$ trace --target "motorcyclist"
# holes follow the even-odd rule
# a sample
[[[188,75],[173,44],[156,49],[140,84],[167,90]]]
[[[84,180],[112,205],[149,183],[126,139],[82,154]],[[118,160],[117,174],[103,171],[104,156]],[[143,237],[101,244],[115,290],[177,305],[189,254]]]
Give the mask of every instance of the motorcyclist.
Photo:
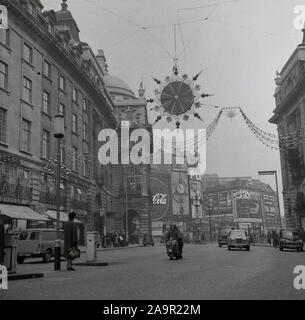
[[[178,245],[180,256],[179,258],[182,258],[183,242],[183,234],[182,234],[177,226],[173,224],[171,224],[169,229],[165,236],[165,240],[168,241],[171,237],[173,240],[177,240],[178,244]]]

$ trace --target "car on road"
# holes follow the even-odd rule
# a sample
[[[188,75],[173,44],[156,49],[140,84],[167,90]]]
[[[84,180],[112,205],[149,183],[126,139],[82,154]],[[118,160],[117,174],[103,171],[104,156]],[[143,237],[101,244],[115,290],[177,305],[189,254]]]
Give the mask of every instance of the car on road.
[[[298,251],[303,251],[304,243],[302,239],[299,231],[295,229],[281,229],[279,235],[279,247],[280,251],[284,251],[284,249],[295,249]]]
[[[243,230],[235,229],[237,230],[231,230],[227,239],[228,239],[228,244],[227,242],[228,250],[230,250],[233,248],[238,248],[242,249],[245,248],[248,252],[250,249],[250,239],[248,235],[247,231]]]
[[[144,247],[148,245],[154,246],[155,245],[154,241],[153,236],[148,234],[144,234],[143,239],[143,245]]]
[[[56,230],[52,229],[26,229],[19,232],[17,247],[17,263],[22,264],[26,258],[41,257],[45,263],[50,261],[54,254],[54,250],[56,237]],[[64,250],[64,240],[63,231],[60,231],[61,247],[61,253],[63,256]]]
[[[227,227],[225,228],[219,228],[218,235],[218,246],[221,247],[223,246],[221,245],[227,245],[228,237],[230,233],[231,229],[232,228]]]

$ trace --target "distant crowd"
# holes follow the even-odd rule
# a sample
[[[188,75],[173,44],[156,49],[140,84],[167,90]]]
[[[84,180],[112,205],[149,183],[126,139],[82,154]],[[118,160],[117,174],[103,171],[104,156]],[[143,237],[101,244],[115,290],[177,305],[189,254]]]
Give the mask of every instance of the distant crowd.
[[[122,231],[118,232],[115,232],[107,233],[107,235],[101,235],[101,246],[105,248],[120,247],[122,247],[126,246],[126,242],[125,235]]]

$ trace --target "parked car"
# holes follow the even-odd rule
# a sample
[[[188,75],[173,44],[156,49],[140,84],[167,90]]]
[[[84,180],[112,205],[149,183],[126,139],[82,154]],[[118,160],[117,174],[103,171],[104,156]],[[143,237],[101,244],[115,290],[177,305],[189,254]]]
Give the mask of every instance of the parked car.
[[[225,227],[227,228],[219,228],[218,233],[218,246],[221,247],[223,246],[221,245],[227,245],[228,237],[230,233],[231,229],[232,228]]]
[[[236,229],[238,230],[231,230],[229,235],[227,239],[228,239],[228,250],[230,250],[233,248],[241,248],[239,249],[245,248],[248,252],[250,249],[250,239],[247,232],[248,231]]]
[[[27,229],[20,232],[19,234],[17,248],[17,261],[20,265],[24,262],[25,258],[32,257],[41,257],[45,263],[49,262],[54,254],[54,250],[56,237],[56,230],[52,229]],[[64,250],[64,240],[63,231],[60,231],[61,247],[61,253],[63,256]]]
[[[150,245],[154,246],[155,244],[154,245],[154,240],[152,235],[145,234],[143,238],[143,245],[144,247],[148,245]]]
[[[279,247],[280,251],[282,251],[286,248],[291,249],[295,249],[298,251],[303,251],[304,243],[302,239],[299,231],[295,229],[281,229],[279,235]]]

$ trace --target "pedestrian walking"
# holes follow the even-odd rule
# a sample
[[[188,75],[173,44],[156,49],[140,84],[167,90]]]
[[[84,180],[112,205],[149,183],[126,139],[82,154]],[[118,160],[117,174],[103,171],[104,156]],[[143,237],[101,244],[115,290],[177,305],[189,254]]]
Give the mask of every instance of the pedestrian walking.
[[[115,232],[114,235],[114,247],[118,247],[119,245],[119,236],[117,232]]]
[[[76,214],[72,211],[69,215],[69,221],[65,224],[64,231],[64,253],[67,260],[67,270],[70,271],[75,271],[75,270],[72,265],[73,258],[71,254],[72,250],[78,250],[78,240],[77,227],[74,221]]]
[[[267,237],[267,241],[268,245],[271,245],[272,241],[272,237],[270,232],[268,232]]]

